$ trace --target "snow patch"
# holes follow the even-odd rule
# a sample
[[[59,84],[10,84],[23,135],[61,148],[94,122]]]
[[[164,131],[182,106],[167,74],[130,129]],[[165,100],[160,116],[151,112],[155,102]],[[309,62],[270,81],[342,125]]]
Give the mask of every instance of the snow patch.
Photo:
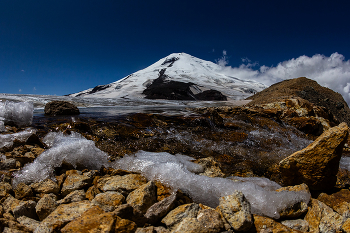
[[[51,146],[51,148],[45,151],[36,158],[33,163],[27,164],[23,167],[21,171],[15,173],[12,185],[15,187],[22,182],[27,184],[44,180],[48,178],[55,180],[54,173],[54,169],[61,166],[64,163],[70,164],[75,167],[82,166],[92,170],[99,170],[103,166],[107,166],[109,157],[108,154],[98,149],[95,145],[93,141],[85,139],[84,137],[77,133],[73,132],[67,136],[62,133],[56,133],[50,132],[43,140],[46,144]]]
[[[32,103],[28,102],[20,102],[18,103],[7,101],[3,102],[0,102],[0,121],[4,121],[2,122],[6,124],[9,123],[13,123],[20,127],[25,126],[31,125],[32,123],[34,107]],[[0,123],[0,130],[1,132],[1,127],[2,123]]]
[[[309,193],[284,191],[280,192],[273,191],[280,187],[277,183],[270,181],[265,178],[242,178],[234,177],[230,179],[222,178],[214,178],[193,174],[202,170],[199,165],[191,162],[192,158],[182,155],[172,155],[166,152],[158,153],[139,151],[133,156],[125,156],[121,159],[115,162],[114,168],[118,168],[142,173],[147,179],[159,181],[170,186],[174,189],[180,189],[190,195],[192,199],[196,202],[202,203],[214,208],[219,204],[219,198],[223,196],[231,195],[234,191],[238,190],[242,191],[251,205],[253,214],[263,215],[274,218],[279,218],[280,211],[293,204],[302,201],[308,203],[310,199]]]
[[[10,134],[6,134],[0,135],[0,148],[6,147],[10,147],[12,146],[14,141],[17,140],[21,142],[25,142],[31,135],[36,133],[36,130],[34,129],[26,129],[26,130],[16,133]]]

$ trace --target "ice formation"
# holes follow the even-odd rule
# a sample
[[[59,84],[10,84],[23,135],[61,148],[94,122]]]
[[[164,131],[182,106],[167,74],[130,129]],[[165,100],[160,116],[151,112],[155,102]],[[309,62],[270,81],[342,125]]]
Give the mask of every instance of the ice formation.
[[[31,135],[36,133],[36,130],[34,129],[27,129],[25,130],[17,133],[9,134],[4,134],[0,135],[0,148],[5,147],[11,147],[13,144],[14,140],[19,140],[17,141],[25,142]]]
[[[21,171],[14,173],[13,186],[15,187],[21,182],[29,184],[29,183],[36,182],[49,178],[54,179],[54,169],[61,166],[64,163],[68,163],[75,167],[80,166],[87,167],[85,168],[98,170],[103,166],[107,166],[109,155],[98,149],[95,145],[93,141],[86,139],[79,134],[74,132],[67,136],[63,135],[63,133],[55,133],[51,132],[42,140],[51,147],[41,154],[31,163],[24,166]]]
[[[340,163],[339,166],[341,169],[345,169],[350,171],[350,157],[341,157]]]
[[[180,189],[190,195],[195,202],[199,202],[207,205],[211,207],[216,207],[219,203],[219,198],[223,196],[231,195],[235,190],[239,190],[243,192],[247,199],[251,203],[252,213],[266,216],[274,218],[279,218],[279,212],[289,206],[300,201],[309,202],[310,198],[309,193],[299,192],[291,192],[287,191],[277,192],[272,190],[281,187],[277,184],[264,178],[245,178],[231,177],[231,179],[223,178],[213,178],[194,174],[193,172],[199,172],[203,169],[199,165],[191,162],[192,158],[182,155],[172,155],[166,152],[158,153],[140,151],[133,156],[125,156],[114,163],[114,167],[142,173],[147,179],[154,180],[158,180],[170,186],[175,189]]]
[[[4,121],[0,124],[7,123],[13,123],[20,127],[25,126],[31,125],[32,123],[34,107],[32,103],[28,102],[20,102],[18,103],[7,101],[3,102],[0,102],[0,121]]]

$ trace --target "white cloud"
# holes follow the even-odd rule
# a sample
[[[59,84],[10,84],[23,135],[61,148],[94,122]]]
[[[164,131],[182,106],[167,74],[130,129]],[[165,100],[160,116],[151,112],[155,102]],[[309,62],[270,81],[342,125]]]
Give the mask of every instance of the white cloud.
[[[33,91],[36,91],[36,87],[35,88],[34,86]]]
[[[346,102],[350,105],[350,60],[345,60],[345,56],[336,52],[329,57],[323,55],[317,54],[311,57],[305,56],[305,55],[285,61],[281,62],[275,67],[260,66],[257,70],[251,67],[257,66],[258,63],[252,63],[248,58],[242,58],[242,62],[250,62],[247,64],[243,64],[237,67],[224,66],[223,71],[224,73],[238,78],[254,80],[265,84],[270,85],[283,80],[301,77],[306,77],[316,81],[321,85],[329,88],[341,94],[344,98]]]
[[[22,92],[22,89],[19,89],[19,92]]]
[[[229,63],[227,56],[226,58],[227,52],[226,50],[223,50],[223,56],[220,58],[216,60],[216,63],[221,66],[224,67],[228,64],[228,61]]]

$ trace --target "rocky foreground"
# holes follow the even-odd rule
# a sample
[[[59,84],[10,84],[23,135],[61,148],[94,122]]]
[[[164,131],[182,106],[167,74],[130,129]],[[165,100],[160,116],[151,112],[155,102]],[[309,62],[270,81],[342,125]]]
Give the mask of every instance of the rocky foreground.
[[[322,88],[298,85],[313,91],[312,99],[307,100],[308,92],[302,93],[305,98],[295,94],[298,80],[294,80],[293,88],[285,89],[289,86],[282,83],[284,90],[282,95],[276,91],[273,99],[267,102],[261,102],[264,93],[259,93],[251,106],[194,109],[193,115],[176,117],[154,114],[133,114],[106,122],[90,119],[86,119],[34,122],[33,127],[37,131],[30,131],[25,138],[16,138],[12,143],[0,145],[1,160],[0,167],[0,230],[4,232],[350,232],[350,172],[339,165],[340,158],[349,156],[349,148],[348,107],[345,102],[325,95]],[[66,163],[54,169],[55,180],[49,179],[34,182],[14,184],[15,174],[26,164],[31,163],[50,147],[42,141],[48,132],[63,132],[68,135],[76,131],[87,139],[94,141],[97,147],[111,156],[109,161],[115,161],[127,154],[131,155],[141,150],[155,152],[179,153],[193,157],[203,168],[197,175],[216,178],[238,179],[237,177],[266,177],[284,186],[273,191],[282,194],[288,191],[310,197],[297,201],[278,209],[275,218],[254,214],[254,206],[240,190],[220,198],[217,206],[210,207],[195,201],[195,197],[185,190],[174,189],[166,182],[146,178],[147,174],[125,170],[102,167],[99,171]],[[3,135],[12,135],[22,132],[24,128],[8,125]],[[341,111],[333,112],[325,103],[334,103]],[[317,102],[313,99],[325,100]],[[268,96],[273,96],[267,90]]]

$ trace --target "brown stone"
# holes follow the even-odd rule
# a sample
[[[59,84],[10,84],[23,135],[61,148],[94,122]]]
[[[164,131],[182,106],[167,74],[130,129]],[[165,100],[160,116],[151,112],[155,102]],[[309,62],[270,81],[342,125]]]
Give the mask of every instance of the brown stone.
[[[103,232],[105,233],[112,232],[115,219],[112,213],[105,213],[100,207],[96,206],[95,206],[90,209],[84,212],[81,216],[70,222],[64,227],[61,230],[62,233],[70,233],[81,232],[79,233],[88,232]]]
[[[97,187],[93,186],[91,186],[91,188],[90,186],[86,192],[86,198],[90,201],[92,201],[95,197],[97,194],[101,193]]]
[[[295,233],[299,233],[302,231],[295,230],[288,227],[270,218],[256,215],[253,215],[254,221],[254,225],[256,232],[266,233],[270,232],[273,233],[284,232],[288,233],[291,232]]]
[[[127,219],[123,219],[117,216],[115,220],[115,229],[114,227],[115,232],[126,233],[131,233],[135,232],[137,228],[137,224],[136,223],[132,221]]]
[[[32,188],[29,186],[23,183],[19,183],[14,191],[15,193],[15,197],[18,199],[22,199],[26,197],[31,197],[33,195]]]
[[[119,192],[123,194],[128,194],[132,191],[138,188],[142,185],[146,184],[146,179],[140,175],[138,174],[126,174],[128,175],[120,176],[116,176],[98,179],[98,185],[97,187],[103,191],[115,191]]]
[[[175,193],[170,196],[152,205],[147,211],[145,215],[145,216],[151,224],[155,223],[161,219],[171,210],[175,207],[176,195],[176,193]]]
[[[108,192],[98,194],[95,197],[91,202],[92,205],[94,205],[98,206],[104,210],[104,211],[109,212],[115,210],[115,208],[123,203],[125,199],[125,197],[121,194],[117,192],[112,191],[108,191]]]
[[[324,203],[330,207],[334,209],[334,207],[344,202],[350,202],[350,190],[346,189],[342,189],[337,192],[331,194],[321,193],[316,199]]]
[[[40,182],[34,183],[30,185],[33,190],[38,193],[42,193],[46,194],[51,193],[58,194],[59,192],[59,187],[57,184],[57,183],[50,179],[46,179],[46,180]]]
[[[65,101],[51,101],[45,105],[45,107],[44,111],[46,115],[76,115],[80,114],[79,109],[73,104],[69,102]]]
[[[58,205],[57,205],[56,201],[56,197],[55,195],[51,193],[52,194],[45,194],[38,202],[35,208],[38,216],[41,221],[46,218],[49,214],[55,210]]]
[[[0,199],[7,196],[12,190],[12,186],[8,183],[2,182],[0,182]]]
[[[199,210],[200,210],[200,208],[198,204],[193,203],[191,204],[186,204],[178,207],[171,211],[163,218],[161,222],[165,224],[167,227],[171,229],[176,227],[180,222],[186,218],[196,218]]]
[[[65,196],[69,194],[70,192],[81,189],[91,184],[92,182],[92,178],[86,175],[82,175],[74,173],[73,174],[69,174],[65,180],[62,185],[61,193]]]
[[[345,122],[339,125],[330,129],[325,132],[306,148],[293,154],[279,162],[279,169],[282,181],[284,185],[289,186],[305,183],[308,185],[311,190],[324,190],[333,188],[336,183],[336,177],[339,167],[339,163],[344,145],[348,137],[349,129]]]
[[[198,212],[197,219],[202,226],[206,231],[207,232],[213,232],[211,233],[217,232],[221,232],[222,229],[223,231],[224,226],[224,222],[223,222],[221,217],[219,213],[213,209],[209,208],[207,209],[203,209]]]
[[[157,202],[157,188],[154,183],[155,182],[151,181],[146,184],[131,192],[126,199],[126,202],[133,207],[135,211],[145,214],[148,208],[152,206],[153,204]]]

